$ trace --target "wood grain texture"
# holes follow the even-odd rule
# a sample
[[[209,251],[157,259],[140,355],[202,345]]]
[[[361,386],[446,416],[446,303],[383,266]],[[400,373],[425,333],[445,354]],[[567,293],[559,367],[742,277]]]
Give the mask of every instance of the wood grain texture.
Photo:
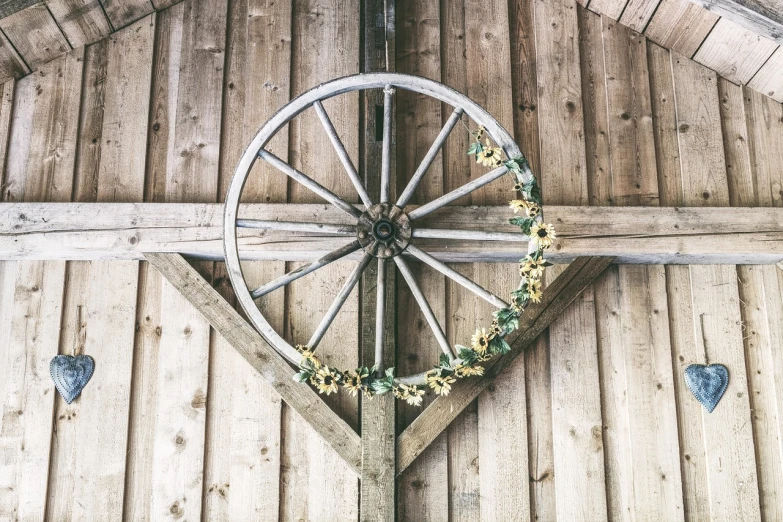
[[[123,28],[150,14],[155,10],[150,0],[99,0],[113,28],[116,30]]]
[[[109,35],[111,31],[110,23],[101,5],[99,0],[45,0],[46,5],[71,47],[75,48],[96,42]]]
[[[69,44],[59,27],[44,3],[39,3],[0,20],[0,27],[27,64],[33,69],[35,69],[70,50]]]
[[[661,0],[656,11],[644,32],[645,36],[657,44],[689,57],[693,56],[721,16],[719,16],[687,0]]]
[[[777,48],[778,43],[743,28],[726,18],[722,18],[716,24],[694,56],[694,60],[708,67],[732,82],[743,84],[748,83]]]
[[[6,264],[3,292],[6,312],[1,315],[0,351],[3,355],[0,395],[0,489],[0,517],[11,519],[43,519],[45,514],[56,394],[49,377],[49,362],[58,352],[63,304],[65,263],[57,261],[50,262],[29,261]],[[79,97],[81,67],[75,56],[47,65],[40,75],[50,80],[41,82],[32,77],[22,82],[21,89],[38,88],[38,96],[28,104],[17,104],[14,108],[15,117],[29,120],[29,127],[1,143],[9,158],[7,178],[15,181],[15,190],[4,191],[2,200],[23,199],[30,201],[69,201],[73,177],[73,163],[78,115],[69,109]],[[0,109],[0,119],[9,122],[12,105],[5,99]],[[13,93],[12,84],[3,87],[6,95]],[[63,161],[51,161],[57,153],[62,153]]]
[[[659,0],[628,0],[619,22],[632,30],[640,33],[644,31],[659,6]]]
[[[748,83],[749,87],[779,102],[783,103],[783,47],[779,47],[766,62],[765,62]]]
[[[732,369],[732,392],[725,395],[719,407],[711,415],[699,407],[702,423],[701,441],[685,424],[692,424],[693,405],[682,403],[689,398],[681,371],[677,378],[682,450],[689,452],[697,446],[704,448],[704,476],[708,485],[706,499],[712,516],[738,519],[757,519],[760,515],[758,487],[742,330],[736,318],[740,315],[736,268],[729,266],[690,266],[688,277],[691,286],[677,284],[677,290],[669,292],[669,304],[680,300],[691,301],[689,320],[669,322],[676,329],[673,338],[685,341],[684,346],[674,346],[681,365],[719,362]],[[676,97],[684,202],[693,205],[724,206],[730,203],[727,189],[726,166],[719,124],[708,125],[708,121],[720,121],[720,104],[715,76],[672,55],[672,66]],[[686,511],[704,509],[698,505],[703,494],[695,488],[703,487],[686,479],[684,475]],[[686,282],[680,269],[670,275],[669,287],[678,281]],[[703,166],[709,162],[712,166],[709,175],[704,170],[698,175],[693,176],[697,163]],[[717,191],[708,188],[712,183],[721,189]],[[687,463],[700,466],[699,459]],[[732,436],[725,436],[727,427]]]
[[[448,481],[448,436],[443,432],[420,458],[416,459],[398,478],[397,511],[399,520],[434,522],[448,517],[449,486]],[[399,72],[415,74],[440,81],[442,72],[441,57],[441,13],[438,5],[414,1],[398,1],[396,5],[397,20],[396,55],[395,69]],[[402,90],[396,92],[398,128],[406,131],[397,133],[397,187],[404,188],[451,112],[435,100]],[[428,325],[422,320],[419,309],[405,283],[400,278],[397,296],[397,323],[404,326],[397,328],[397,370],[399,375],[415,374],[428,370],[441,353],[440,348],[431,339]],[[446,313],[445,277],[417,263],[409,263],[410,268],[441,325],[445,325]],[[432,164],[410,201],[416,205],[434,199],[444,193],[444,151]],[[398,401],[397,429],[400,433],[421,413],[422,409]],[[462,132],[463,128],[459,125],[453,129],[451,138]],[[425,396],[425,407],[433,399]]]
[[[728,19],[749,30],[777,41],[783,45],[783,13],[778,2],[774,0],[692,0],[697,4],[723,17]]]
[[[3,82],[16,78],[20,78],[30,73],[30,68],[21,57],[18,52],[13,46],[4,34],[0,34],[0,78]]]

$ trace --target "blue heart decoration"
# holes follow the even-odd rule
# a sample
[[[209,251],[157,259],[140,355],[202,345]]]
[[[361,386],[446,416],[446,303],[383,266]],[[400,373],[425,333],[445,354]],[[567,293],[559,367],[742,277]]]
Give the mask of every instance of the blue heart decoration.
[[[66,355],[57,355],[52,360],[50,364],[50,374],[57,390],[66,402],[70,404],[78,397],[93,375],[95,364],[93,358],[87,355],[80,355],[76,356]]]
[[[684,372],[686,383],[693,394],[700,403],[711,413],[715,408],[722,397],[727,387],[729,378],[728,370],[724,365],[718,364],[712,364],[707,366],[699,364],[691,364],[686,368]]]

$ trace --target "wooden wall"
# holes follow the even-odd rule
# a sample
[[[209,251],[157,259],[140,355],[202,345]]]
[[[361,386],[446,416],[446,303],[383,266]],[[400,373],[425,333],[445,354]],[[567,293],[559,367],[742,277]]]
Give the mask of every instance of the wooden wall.
[[[574,303],[526,355],[460,416],[400,478],[397,505],[401,520],[780,520],[783,501],[783,272],[774,266],[628,266],[615,267]],[[358,520],[358,481],[307,426],[152,268],[142,262],[24,262],[0,262],[0,520]],[[783,106],[568,0],[425,2],[398,0],[396,70],[440,80],[477,100],[514,133],[542,182],[545,202],[564,205],[783,206]],[[2,201],[221,201],[240,153],[259,125],[287,100],[323,80],[360,71],[360,2],[233,0],[188,0],[138,21],[101,42],[66,53],[25,78],[3,84],[0,100],[0,152],[3,160]],[[269,296],[260,304],[280,331],[294,342],[308,336],[352,267],[339,263]],[[300,117],[273,141],[272,150],[345,197],[356,198],[322,130]],[[407,180],[451,110],[411,93],[398,93],[398,182]],[[464,341],[489,310],[438,275],[416,266],[420,283],[452,340]],[[398,366],[406,372],[426,369],[440,352],[403,284],[398,299]],[[467,133],[456,130],[416,195],[423,201],[483,173],[465,155]],[[75,348],[96,358],[96,374],[80,399],[69,406],[56,397],[47,372],[50,357]],[[686,389],[681,370],[690,363],[727,364],[732,382],[716,412],[707,415]],[[352,296],[320,347],[330,364],[348,366],[358,360],[358,297]],[[245,191],[255,201],[317,201],[307,192],[260,166]],[[331,100],[326,108],[358,165],[360,100],[354,95]],[[497,292],[505,292],[516,278],[514,266],[461,265],[459,269]],[[492,184],[470,198],[474,204],[506,204],[509,187]],[[203,263],[197,268],[228,296],[231,292],[222,264]],[[294,267],[259,262],[246,270],[262,282]],[[359,403],[344,396],[329,403],[358,428]],[[418,410],[399,405],[399,429],[409,425]]]

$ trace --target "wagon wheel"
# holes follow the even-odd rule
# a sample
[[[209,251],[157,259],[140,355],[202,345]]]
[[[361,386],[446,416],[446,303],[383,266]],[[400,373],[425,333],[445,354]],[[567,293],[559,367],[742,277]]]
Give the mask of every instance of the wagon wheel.
[[[263,125],[240,160],[229,188],[225,207],[224,237],[227,268],[236,295],[251,322],[269,344],[294,364],[300,365],[303,355],[273,329],[257,306],[254,300],[350,254],[359,251],[364,253],[307,343],[310,349],[316,348],[369,263],[378,262],[378,271],[375,336],[375,363],[380,371],[383,357],[383,332],[386,268],[393,263],[402,275],[421,309],[441,349],[451,362],[460,361],[410,270],[406,257],[410,256],[428,265],[499,309],[510,306],[501,299],[416,246],[417,238],[484,241],[509,239],[509,234],[470,231],[416,228],[417,220],[501,177],[508,172],[508,166],[500,166],[458,188],[414,209],[406,205],[453,128],[464,114],[482,127],[509,159],[520,157],[521,152],[508,133],[491,115],[467,97],[439,83],[419,77],[394,73],[373,73],[345,77],[322,84],[302,94],[283,107]],[[244,185],[255,162],[259,158],[306,187],[351,217],[355,225],[270,221],[238,218],[238,208]],[[372,200],[322,104],[323,100],[345,93],[367,89],[384,89],[384,114],[380,201]],[[345,246],[257,288],[249,288],[241,270],[237,228],[248,228],[323,233],[345,237]],[[395,89],[405,89],[430,96],[453,107],[452,113],[396,202],[389,201],[391,160],[390,156],[392,103]],[[364,207],[353,205],[263,148],[282,127],[312,105]],[[395,382],[410,385],[424,385],[425,373],[396,377]],[[527,252],[534,252],[536,247],[531,240]],[[527,168],[523,175],[533,177]]]

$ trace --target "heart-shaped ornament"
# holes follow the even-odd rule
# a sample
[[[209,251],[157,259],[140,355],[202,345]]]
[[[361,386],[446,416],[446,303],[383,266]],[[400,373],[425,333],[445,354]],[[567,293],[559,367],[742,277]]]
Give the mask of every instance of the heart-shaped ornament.
[[[684,372],[686,383],[693,394],[696,398],[710,413],[714,410],[724,393],[727,387],[729,378],[728,370],[724,365],[718,364],[705,365],[697,364],[691,364],[686,368]]]
[[[66,355],[57,355],[52,360],[50,364],[50,373],[57,390],[63,398],[68,404],[72,403],[80,394],[93,375],[95,364],[93,358],[87,355],[80,355],[76,356]]]

